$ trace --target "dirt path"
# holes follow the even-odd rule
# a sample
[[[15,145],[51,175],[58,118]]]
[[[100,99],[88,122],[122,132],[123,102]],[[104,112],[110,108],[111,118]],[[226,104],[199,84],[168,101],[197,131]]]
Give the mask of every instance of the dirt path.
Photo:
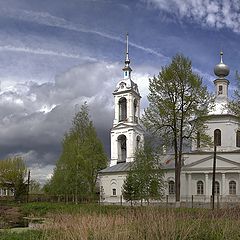
[[[2,228],[13,227],[18,226],[23,224],[23,215],[20,210],[20,208],[11,206],[0,206],[0,228]]]

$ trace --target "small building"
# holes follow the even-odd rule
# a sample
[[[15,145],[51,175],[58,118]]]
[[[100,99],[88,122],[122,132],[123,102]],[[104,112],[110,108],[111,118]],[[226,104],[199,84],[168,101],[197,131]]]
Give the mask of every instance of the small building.
[[[14,188],[12,183],[4,180],[2,179],[0,179],[0,199],[2,198],[13,197],[15,192]]]

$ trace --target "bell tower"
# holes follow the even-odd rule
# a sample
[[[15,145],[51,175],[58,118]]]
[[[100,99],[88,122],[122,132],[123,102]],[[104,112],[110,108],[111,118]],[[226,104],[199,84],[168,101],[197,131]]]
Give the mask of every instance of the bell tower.
[[[214,79],[216,97],[218,99],[227,100],[228,98],[228,89],[229,81],[224,77],[227,77],[228,76],[230,71],[228,66],[227,65],[223,63],[223,53],[221,50],[220,55],[220,63],[215,66],[214,71],[215,75],[218,77],[215,81]]]
[[[126,46],[125,65],[122,70],[123,70],[123,78],[118,83],[113,93],[114,98],[115,110],[115,114],[113,123],[113,127],[111,130],[111,161],[110,166],[120,163],[130,162],[134,160],[134,156],[136,149],[144,142],[143,130],[139,123],[140,113],[140,101],[141,97],[139,93],[137,84],[133,82],[131,78],[131,74],[132,70],[130,66],[129,52],[128,33],[126,39]]]

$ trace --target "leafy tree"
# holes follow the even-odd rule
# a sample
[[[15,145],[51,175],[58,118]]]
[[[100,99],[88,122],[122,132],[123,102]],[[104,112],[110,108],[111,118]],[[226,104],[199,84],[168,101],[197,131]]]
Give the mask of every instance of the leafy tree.
[[[205,127],[204,123],[208,112],[212,105],[213,101],[213,97],[208,92],[206,86],[203,86],[202,82],[202,78],[198,75],[192,72],[191,61],[182,55],[176,55],[168,66],[162,67],[161,71],[157,77],[154,76],[150,81],[149,88],[150,92],[148,96],[149,106],[145,111],[143,118],[143,122],[147,129],[161,137],[164,144],[170,148],[173,149],[175,158],[175,175],[176,197],[176,202],[180,202],[180,175],[182,164],[182,157],[184,144],[192,140],[196,140],[197,136],[201,136],[202,143],[210,142],[210,138],[205,133]]]
[[[240,76],[238,72],[236,72],[236,77],[237,83],[236,88],[234,92],[234,96],[233,100],[229,102],[229,106],[233,113],[240,118]]]
[[[31,181],[30,179],[29,188],[29,193],[32,194],[39,194],[43,192],[42,189],[41,185],[37,180],[33,179]]]
[[[3,187],[13,188],[14,190],[14,195],[16,200],[20,199],[22,196],[26,194],[26,190],[27,190],[25,182],[25,178],[27,173],[27,169],[24,161],[22,157],[16,156],[15,157],[11,157],[0,161],[0,185]]]
[[[133,162],[130,170],[128,176],[127,176],[123,185],[123,197],[128,201],[139,200],[146,200],[148,203],[150,199],[162,199],[162,192],[164,187],[163,182],[163,174],[160,164],[158,160],[159,157],[154,153],[153,148],[149,144],[145,144],[145,146],[141,148],[136,152],[135,157],[135,161]]]
[[[133,200],[137,200],[139,198],[138,189],[136,178],[136,174],[135,173],[131,168],[124,182],[123,187],[123,192],[122,190],[123,198],[126,200],[131,202],[131,206]]]
[[[94,197],[96,190],[96,184],[98,171],[106,167],[107,163],[107,158],[101,142],[97,136],[96,131],[90,118],[86,102],[81,108],[81,109],[75,116],[72,122],[72,127],[69,132],[65,134],[62,144],[62,153],[56,165],[53,176],[48,186],[49,191],[54,194],[69,194],[77,196],[81,194],[81,197]]]

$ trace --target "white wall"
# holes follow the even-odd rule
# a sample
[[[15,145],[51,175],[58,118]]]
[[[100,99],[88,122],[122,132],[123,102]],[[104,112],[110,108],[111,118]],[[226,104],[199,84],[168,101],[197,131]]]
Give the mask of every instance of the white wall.
[[[125,179],[127,175],[126,173],[117,173],[113,174],[101,174],[100,177],[100,186],[101,186],[103,190],[102,195],[102,201],[105,202],[120,203],[121,199],[122,191],[122,187]],[[113,192],[112,189],[115,188],[116,190],[116,196],[113,196]]]

